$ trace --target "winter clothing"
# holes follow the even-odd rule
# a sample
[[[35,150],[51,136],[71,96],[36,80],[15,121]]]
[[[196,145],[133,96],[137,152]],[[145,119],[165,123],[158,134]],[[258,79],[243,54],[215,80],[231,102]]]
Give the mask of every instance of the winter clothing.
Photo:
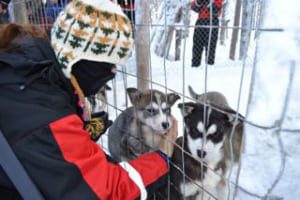
[[[76,77],[81,88],[86,96],[89,96],[97,93],[106,83],[107,82],[115,77],[115,74],[111,72],[111,69],[116,66],[114,65],[115,64],[94,62],[94,61],[81,60],[74,65],[72,69],[72,74]]]
[[[196,26],[194,31],[193,42],[193,49],[192,66],[197,67],[201,64],[201,61],[203,50],[205,50],[205,59],[208,53],[208,58],[207,63],[211,65],[213,65],[215,61],[215,53],[217,45],[218,35],[218,28],[211,28],[211,31],[210,46],[209,43],[210,28],[200,27],[196,27],[199,26],[210,26],[210,19],[198,19],[196,22]],[[218,18],[213,18],[212,22],[212,26],[218,26],[219,22]]]
[[[4,23],[8,23],[9,22],[9,18],[8,11],[7,13],[6,13],[1,14],[0,12],[0,24]]]
[[[85,125],[85,129],[90,133],[95,133],[90,135],[90,136],[93,141],[98,141],[99,138],[105,133],[108,128],[112,125],[113,121],[109,120],[108,113],[104,112],[106,111],[100,111],[102,112],[93,113],[92,115],[92,119],[96,119],[100,120],[100,122],[105,126],[101,127],[93,126],[87,126],[92,122],[86,122]],[[95,130],[87,130],[91,128],[93,129],[97,129]],[[100,127],[100,131],[99,129]]]
[[[81,114],[73,88],[69,80],[65,78],[49,44],[42,39],[36,39],[26,36],[26,38],[17,39],[13,42],[20,48],[14,48],[8,52],[0,52],[0,128],[17,156],[45,199],[90,199],[110,199],[117,200],[136,199],[142,194],[136,182],[137,178],[131,178],[129,174],[121,165],[114,164],[98,145],[90,140],[88,132],[83,129],[84,123],[80,118]],[[166,161],[159,153],[153,152],[141,156],[135,160],[129,162],[132,168],[138,172],[148,192],[159,186],[165,178],[168,170]],[[12,184],[0,168],[0,199],[20,199]]]
[[[210,5],[210,0],[193,0],[192,4],[191,5],[191,9],[195,9],[193,8],[198,5],[199,9],[198,14],[198,19],[209,19],[210,17],[210,10],[212,7],[213,11],[212,9],[213,16],[220,16],[221,14],[221,10],[223,5],[223,1],[225,0],[211,0],[213,3],[213,5]]]
[[[196,26],[194,31],[193,42],[193,50],[192,67],[198,67],[201,63],[201,59],[203,50],[205,50],[205,55],[208,54],[208,58],[207,63],[211,65],[215,64],[215,55],[218,37],[218,30],[217,26],[219,26],[219,21],[218,17],[221,15],[221,11],[223,3],[223,0],[213,0],[213,4],[211,5],[209,0],[194,0],[191,5],[191,9],[199,11],[198,18],[196,22]],[[212,18],[210,21],[210,12],[212,12]],[[209,44],[209,37],[211,42]],[[200,27],[204,25],[206,27]],[[210,25],[213,28],[209,28]],[[209,35],[211,31],[211,36]]]
[[[133,25],[135,24],[135,0],[118,0],[118,3],[121,7],[123,11],[127,16],[129,18]]]
[[[8,6],[8,5],[10,1],[11,0],[0,0],[0,24],[3,23],[8,23],[9,21]]]
[[[84,119],[86,123],[85,124],[85,128],[90,134],[92,140],[97,141],[102,134],[106,132],[104,131],[112,124],[108,117],[107,113],[103,112],[97,113],[91,113],[87,104],[85,97],[93,95],[97,93],[102,87],[104,87],[107,82],[115,77],[115,73],[112,72],[112,68],[116,66],[114,64],[84,60],[80,60],[79,62],[75,63],[72,69],[72,73],[71,82],[75,88],[80,98],[81,103],[83,103],[83,107],[85,111]]]
[[[66,6],[66,8],[60,13],[53,26],[51,39],[53,47],[57,56],[59,62],[63,67],[63,71],[67,78],[71,78],[71,71],[74,64],[82,59],[99,62],[106,62],[116,64],[123,64],[130,55],[133,43],[132,28],[129,20],[118,5],[108,0],[74,0]]]
[[[10,0],[0,0],[0,2],[2,9],[7,9],[8,7],[9,2],[10,4]]]
[[[129,20],[118,5],[108,0],[74,0],[68,4],[64,10],[60,13],[53,26],[52,33],[52,45],[55,51],[58,60],[66,77],[70,79],[78,94],[81,102],[84,106],[86,119],[91,123],[86,125],[88,130],[103,130],[103,124],[97,119],[92,119],[85,97],[96,94],[106,82],[115,77],[111,72],[112,64],[123,64],[127,59],[131,52],[133,43],[132,28]],[[94,133],[90,133],[94,139],[99,137],[101,133]]]

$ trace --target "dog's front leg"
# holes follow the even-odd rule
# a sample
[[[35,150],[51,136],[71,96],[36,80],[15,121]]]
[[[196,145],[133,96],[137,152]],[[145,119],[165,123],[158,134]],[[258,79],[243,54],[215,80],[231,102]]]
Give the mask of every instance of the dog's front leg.
[[[126,142],[124,139],[123,143],[126,147],[124,148],[127,152],[128,157],[133,158],[135,158],[139,156],[139,155],[144,153],[147,152],[146,146],[144,145],[142,139],[135,136],[131,135],[130,134],[127,138],[126,136]]]
[[[228,186],[227,182],[223,177],[218,184],[216,188],[216,196],[218,199],[219,200],[227,200],[228,194]],[[229,200],[233,199],[232,198],[232,195],[231,195],[230,194]],[[231,193],[232,194],[232,191]]]

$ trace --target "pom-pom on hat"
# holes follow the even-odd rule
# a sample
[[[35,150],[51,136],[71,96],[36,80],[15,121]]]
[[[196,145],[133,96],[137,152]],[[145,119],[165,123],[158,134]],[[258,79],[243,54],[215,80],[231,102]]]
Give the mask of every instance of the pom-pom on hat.
[[[108,0],[72,0],[58,16],[52,28],[51,38],[52,46],[56,54],[58,61],[61,65],[64,73],[67,78],[71,77],[72,66],[77,62],[82,59],[100,62],[105,62],[115,64],[124,64],[131,52],[133,43],[133,36],[131,22],[123,12],[120,7],[120,6]]]

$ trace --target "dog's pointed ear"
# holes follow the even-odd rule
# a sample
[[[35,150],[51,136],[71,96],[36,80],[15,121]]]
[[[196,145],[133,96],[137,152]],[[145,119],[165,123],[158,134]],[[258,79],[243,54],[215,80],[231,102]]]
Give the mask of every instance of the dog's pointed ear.
[[[226,112],[225,114],[227,118],[228,122],[229,121],[233,126],[236,120],[236,125],[243,122],[245,119],[245,117],[239,113],[238,113],[234,110],[230,108],[227,108],[223,110]],[[238,118],[237,122],[236,119],[235,121],[236,117],[238,117]]]
[[[196,94],[196,93],[191,86],[188,86],[189,92],[191,97],[195,99],[196,100],[198,100],[200,95],[198,94]]]
[[[183,104],[183,103],[178,104],[178,108],[180,109],[183,116],[184,117],[185,117],[192,113],[195,108],[195,104],[191,102],[187,103]]]
[[[134,88],[127,88],[127,93],[132,104],[135,105],[136,105],[136,104],[141,98],[141,93],[138,89]]]
[[[180,99],[180,96],[174,93],[169,93],[171,94],[167,94],[167,98],[168,104],[170,107],[174,105],[175,102],[179,99]]]

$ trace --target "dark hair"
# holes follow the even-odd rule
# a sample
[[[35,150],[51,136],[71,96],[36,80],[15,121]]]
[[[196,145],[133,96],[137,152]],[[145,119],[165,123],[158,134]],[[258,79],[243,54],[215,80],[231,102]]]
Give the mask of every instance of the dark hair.
[[[7,23],[9,24],[0,24],[0,52],[6,51],[12,48],[11,43],[14,39],[21,38],[29,35],[32,37],[46,39],[44,40],[49,41],[48,37],[44,29],[41,28],[36,26],[27,24],[28,25],[24,25],[12,23]]]

